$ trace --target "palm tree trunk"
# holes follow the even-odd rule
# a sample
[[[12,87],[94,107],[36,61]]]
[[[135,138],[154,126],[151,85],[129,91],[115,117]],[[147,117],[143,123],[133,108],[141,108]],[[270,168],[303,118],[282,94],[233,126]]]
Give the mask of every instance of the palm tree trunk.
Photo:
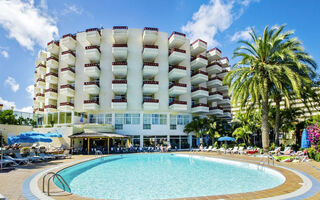
[[[276,109],[275,124],[274,128],[275,138],[275,142],[276,146],[279,146],[279,135],[280,119],[280,100],[281,99],[277,98],[275,100],[276,105]]]
[[[263,149],[265,153],[269,151],[269,133],[268,114],[269,109],[268,96],[268,81],[269,80],[265,79],[263,84],[263,88],[262,93],[263,91],[262,98],[262,106],[261,119],[261,123],[262,141]]]

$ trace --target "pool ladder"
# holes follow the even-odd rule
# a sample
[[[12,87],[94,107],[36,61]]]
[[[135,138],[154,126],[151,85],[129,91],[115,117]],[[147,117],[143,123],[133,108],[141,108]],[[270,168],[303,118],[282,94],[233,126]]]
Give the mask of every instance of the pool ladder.
[[[272,155],[268,154],[264,154],[261,158],[259,162],[259,166],[264,166],[266,164],[270,165],[270,159],[269,158],[273,159],[272,160],[272,166],[274,166],[274,157]],[[267,158],[267,161],[264,159]]]
[[[50,180],[56,178],[60,183],[63,187],[63,190],[70,193],[71,193],[71,189],[64,179],[63,178],[62,176],[57,173],[53,172],[48,172],[48,173],[44,175],[43,179],[42,188],[44,194],[45,192],[45,178],[49,175],[51,175],[48,180],[47,185],[47,195],[50,196]],[[68,190],[69,191],[66,191],[66,186]]]

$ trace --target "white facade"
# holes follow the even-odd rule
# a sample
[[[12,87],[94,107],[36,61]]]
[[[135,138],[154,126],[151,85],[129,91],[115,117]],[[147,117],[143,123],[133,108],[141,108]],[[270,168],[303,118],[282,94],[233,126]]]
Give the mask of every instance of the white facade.
[[[134,29],[121,26],[116,26],[111,29],[88,29],[75,35],[69,34],[64,36],[58,41],[53,41],[48,44],[47,50],[40,52],[36,63],[34,112],[38,114],[45,114],[45,123],[49,124],[48,113],[72,112],[72,116],[88,116],[87,123],[111,123],[115,128],[116,133],[141,137],[149,135],[158,136],[187,136],[183,131],[184,124],[189,122],[194,114],[199,115],[209,115],[213,114],[226,118],[231,118],[231,114],[227,86],[222,86],[222,79],[230,68],[227,58],[221,58],[221,51],[215,48],[207,51],[207,43],[199,39],[191,44],[183,33],[174,32],[168,37],[168,33],[160,32],[155,28]],[[127,120],[133,116],[137,124],[133,124]],[[123,115],[123,121],[119,118]],[[72,123],[78,123],[72,119]]]

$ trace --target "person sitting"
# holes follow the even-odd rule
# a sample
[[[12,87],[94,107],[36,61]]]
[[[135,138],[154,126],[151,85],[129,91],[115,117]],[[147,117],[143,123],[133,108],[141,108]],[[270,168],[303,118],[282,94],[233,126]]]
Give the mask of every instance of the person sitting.
[[[201,144],[199,148],[200,151],[203,151],[203,145]]]
[[[160,148],[160,152],[163,153],[163,145],[161,143]]]
[[[171,145],[170,144],[166,147],[165,151],[166,149],[166,152],[169,152],[171,149]]]

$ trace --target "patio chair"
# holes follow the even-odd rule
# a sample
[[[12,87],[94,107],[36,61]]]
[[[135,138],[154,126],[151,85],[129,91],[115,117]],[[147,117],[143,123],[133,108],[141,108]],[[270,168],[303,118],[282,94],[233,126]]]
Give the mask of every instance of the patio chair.
[[[233,154],[238,153],[238,151],[239,147],[237,146],[235,146],[231,152]]]
[[[10,156],[5,156],[4,157],[6,160],[10,160],[15,162],[19,164],[17,165],[24,164],[28,164],[29,162],[29,160],[24,158],[20,159],[22,158],[13,158]]]
[[[270,154],[276,154],[280,152],[281,147],[276,147],[273,151],[269,151]]]
[[[1,165],[2,163],[2,167],[7,167],[12,165],[16,165],[17,167],[18,163],[14,162],[16,161],[6,159],[2,159],[3,160],[0,160]]]
[[[204,150],[206,151],[207,152],[208,152],[212,150],[212,146],[209,146],[209,148]]]
[[[213,152],[217,152],[219,150],[215,147],[214,147],[210,150]]]
[[[246,150],[245,152],[244,147],[239,147],[238,151],[239,155],[240,153],[241,155],[246,153]]]
[[[225,153],[225,148],[221,147],[218,151],[218,153],[223,153],[221,152]]]
[[[52,160],[56,158],[55,156],[50,155],[42,153],[39,153],[39,157],[44,160],[50,160],[48,159]]]
[[[38,157],[33,156],[23,157],[20,153],[16,152],[14,152],[14,153],[16,157],[16,158],[23,159],[27,159],[31,162],[39,162],[40,160],[40,158]]]

